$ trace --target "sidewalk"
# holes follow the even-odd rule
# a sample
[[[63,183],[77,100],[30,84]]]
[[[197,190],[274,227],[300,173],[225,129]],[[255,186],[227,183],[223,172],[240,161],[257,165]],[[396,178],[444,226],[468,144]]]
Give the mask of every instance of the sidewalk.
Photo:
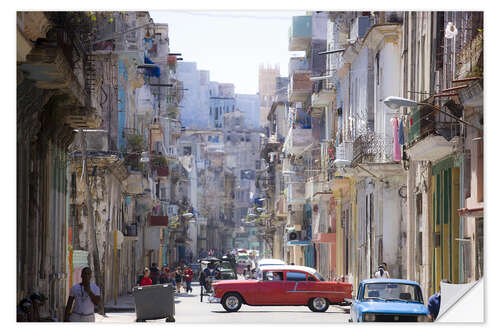
[[[104,307],[106,313],[109,312],[135,312],[135,303],[133,295],[130,293],[131,294],[121,296],[117,298],[117,300],[116,305],[113,299],[111,301],[106,303]]]

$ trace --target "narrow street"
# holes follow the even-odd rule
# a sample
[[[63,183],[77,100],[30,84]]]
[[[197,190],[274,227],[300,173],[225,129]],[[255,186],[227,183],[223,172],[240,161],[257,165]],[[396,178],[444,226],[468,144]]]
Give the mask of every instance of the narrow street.
[[[97,322],[135,322],[133,287],[157,285],[141,294],[154,306],[163,300],[164,285],[203,281],[222,280],[213,288],[231,314],[220,305],[200,301],[200,285],[195,283],[193,295],[176,295],[176,323],[333,323],[350,321],[437,321],[470,290],[483,290],[485,201],[483,82],[483,12],[478,10],[379,11],[320,11],[302,10],[193,11],[175,10],[95,11],[16,11],[16,161],[16,248],[15,285],[17,322],[70,321],[93,321],[95,312]],[[245,300],[253,304],[309,304],[305,306],[242,306]],[[480,300],[474,307],[483,319]],[[233,281],[240,274],[251,281]],[[327,305],[352,304],[351,308]]]
[[[220,304],[214,304],[208,303],[205,297],[203,303],[200,302],[200,285],[197,283],[193,285],[193,294],[188,294],[182,293],[175,298],[175,316],[176,324],[288,324],[292,323],[303,324],[315,324],[346,323],[349,315],[343,310],[349,307],[330,306],[328,310],[324,313],[313,313],[307,307],[293,306],[251,306],[243,305],[239,312],[231,313],[226,312]],[[96,322],[109,323],[130,323],[135,322],[136,317],[135,312],[127,311],[129,312],[108,312],[105,317],[96,314]],[[165,323],[164,319],[159,320],[152,320],[146,322]],[[133,297],[130,296],[131,303],[127,304],[133,304]]]

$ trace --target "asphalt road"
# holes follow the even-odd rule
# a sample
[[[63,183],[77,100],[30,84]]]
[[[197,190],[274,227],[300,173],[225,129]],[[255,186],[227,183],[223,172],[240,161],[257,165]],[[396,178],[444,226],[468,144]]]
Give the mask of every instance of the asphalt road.
[[[200,302],[200,286],[194,285],[192,294],[188,294],[182,293],[175,298],[175,318],[176,324],[284,324],[311,324],[346,323],[348,319],[348,313],[344,312],[346,308],[331,305],[326,313],[314,313],[304,306],[253,306],[243,305],[239,311],[231,313],[226,312],[220,304],[214,304],[208,303],[208,298],[204,297],[203,303]],[[135,312],[114,312],[108,313],[106,317],[96,316],[96,321],[106,323],[134,323],[136,318]],[[147,321],[152,322],[165,323],[164,319],[160,320]]]

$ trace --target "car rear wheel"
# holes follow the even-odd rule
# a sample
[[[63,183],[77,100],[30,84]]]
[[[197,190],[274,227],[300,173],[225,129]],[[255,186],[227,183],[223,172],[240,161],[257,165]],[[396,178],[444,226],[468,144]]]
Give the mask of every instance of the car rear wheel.
[[[328,299],[319,297],[318,297],[310,300],[308,306],[311,311],[316,312],[325,312],[329,307],[329,303]]]
[[[236,293],[226,293],[222,299],[222,304],[225,310],[229,312],[235,312],[239,310],[241,308],[242,304],[242,299],[240,295]]]

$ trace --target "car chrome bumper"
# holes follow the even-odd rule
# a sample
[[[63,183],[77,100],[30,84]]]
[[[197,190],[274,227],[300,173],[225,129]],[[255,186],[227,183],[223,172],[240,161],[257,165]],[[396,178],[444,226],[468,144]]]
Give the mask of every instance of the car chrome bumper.
[[[215,298],[217,297],[210,296],[209,299],[209,303],[220,303],[221,299],[219,298]]]

